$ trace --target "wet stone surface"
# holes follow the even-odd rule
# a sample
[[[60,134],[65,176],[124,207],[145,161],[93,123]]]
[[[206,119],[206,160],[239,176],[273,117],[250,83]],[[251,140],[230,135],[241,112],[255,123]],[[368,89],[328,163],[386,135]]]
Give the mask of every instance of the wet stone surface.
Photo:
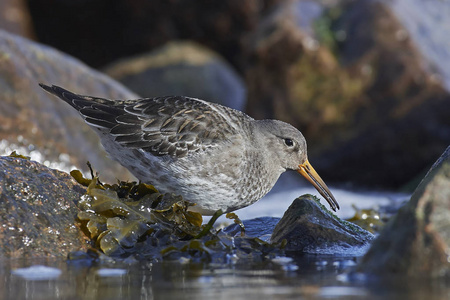
[[[271,239],[272,242],[279,242],[285,238],[287,242],[285,250],[299,253],[324,254],[356,256],[362,255],[370,245],[370,242],[374,239],[374,235],[354,224],[340,219],[331,213],[311,195],[304,195],[294,200],[294,201],[274,229]]]
[[[264,217],[243,221],[244,233],[235,214],[226,214],[237,223],[222,230],[213,228],[214,218],[207,224],[202,224],[202,215],[187,210],[192,204],[173,194],[161,194],[151,185],[133,182],[119,182],[112,185],[99,182],[98,178],[85,179],[79,171],[72,171],[71,175],[48,168],[38,163],[23,158],[10,156],[0,158],[1,199],[0,216],[2,220],[0,231],[4,242],[0,248],[3,257],[68,257],[70,261],[84,261],[91,263],[98,260],[118,259],[154,261],[168,261],[227,264],[241,262],[256,262],[285,256],[288,251],[294,254],[333,254],[343,256],[358,256],[374,236],[355,225],[337,218],[316,202],[313,196],[305,195],[295,200],[282,219],[269,217]]]
[[[384,275],[407,275],[417,277],[436,277],[445,276],[450,277],[450,264],[449,260],[450,246],[450,208],[449,204],[450,196],[450,146],[436,162],[414,192],[409,202],[401,208],[397,215],[391,219],[374,242],[371,248],[363,258],[358,268],[360,272]]]
[[[138,97],[118,83],[69,56],[47,46],[39,44],[4,31],[0,29],[0,86],[2,94],[0,101],[0,155],[6,155],[15,150],[21,154],[30,156],[35,160],[52,167],[67,171],[75,167],[87,172],[86,161],[90,161],[103,174],[103,178],[113,181],[119,176],[124,180],[134,178],[125,168],[108,158],[106,152],[102,149],[98,136],[84,121],[80,115],[64,102],[48,94],[39,87],[38,83],[55,84],[82,94],[96,95],[112,99],[130,99]]]
[[[86,239],[74,223],[74,218],[79,211],[76,205],[81,196],[85,193],[85,188],[75,182],[68,174],[48,168],[38,163],[26,159],[11,157],[0,157],[0,235],[2,242],[0,246],[0,257],[20,258],[37,257],[66,257],[69,252],[79,249],[87,249]]]

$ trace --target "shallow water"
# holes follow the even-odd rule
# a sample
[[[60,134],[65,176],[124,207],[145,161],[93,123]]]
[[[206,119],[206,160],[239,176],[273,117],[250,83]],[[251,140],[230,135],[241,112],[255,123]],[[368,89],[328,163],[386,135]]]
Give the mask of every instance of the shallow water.
[[[354,268],[358,258],[348,256],[302,255],[294,258],[282,257],[249,263],[243,263],[230,258],[231,264],[201,264],[184,261],[152,263],[146,262],[133,262],[79,263],[68,262],[64,259],[54,260],[0,260],[0,299],[182,299],[320,299],[450,299],[450,288],[448,283],[438,280],[431,281],[398,279],[376,280],[363,280],[357,276],[351,280],[345,275]],[[307,192],[319,196],[315,189],[299,179],[298,174],[286,174],[266,197],[254,205],[236,212],[242,220],[265,216],[281,217],[295,198]],[[393,206],[408,198],[408,195],[391,193],[356,192],[334,188],[330,187],[342,207],[336,214],[342,218],[350,217],[354,214],[353,203],[359,208],[370,208],[378,206]]]
[[[329,208],[328,204],[312,185],[311,185],[298,174],[295,172],[284,172],[272,190],[264,197],[256,203],[234,212],[243,220],[264,217],[276,217],[281,218],[284,213],[296,198],[305,194],[311,194],[316,196],[320,199],[322,204]],[[343,219],[348,219],[355,215],[355,211],[354,206],[360,209],[374,209],[378,210],[380,207],[391,208],[395,211],[399,206],[410,198],[410,194],[381,191],[375,191],[365,190],[357,191],[334,187],[330,184],[329,188],[339,203],[340,209],[334,214]],[[218,222],[222,222],[231,223],[231,221],[221,217]],[[203,219],[207,220],[210,218],[206,217]]]
[[[405,280],[367,281],[349,281],[344,274],[356,264],[354,258],[334,257],[302,256],[292,259],[281,258],[250,264],[220,265],[207,265],[176,262],[164,263],[127,263],[119,262],[107,264],[84,266],[80,264],[67,263],[63,260],[34,260],[33,262],[16,260],[0,261],[0,299],[179,299],[183,298],[192,299],[400,299],[448,299],[450,292],[449,285],[441,281],[409,281]],[[45,267],[40,269],[41,277],[27,278],[13,270],[32,265],[43,265],[51,267],[46,275]],[[59,276],[55,270],[60,270]]]
[[[416,280],[406,278],[368,279],[360,275],[346,276],[356,266],[358,257],[342,256],[349,251],[342,251],[342,255],[293,255],[261,260],[243,262],[231,256],[228,264],[200,264],[187,261],[165,262],[109,261],[100,263],[89,261],[68,262],[64,259],[54,260],[35,259],[31,260],[0,260],[0,299],[199,299],[428,299],[450,299],[450,283],[443,280]],[[314,188],[302,187],[291,189],[293,185],[289,181],[282,180],[272,193],[255,205],[236,212],[243,220],[254,217],[269,216],[280,217],[296,197],[306,193],[316,194]],[[358,193],[331,188],[341,205],[340,217],[350,217],[354,212],[350,204],[355,204],[362,208],[377,206],[389,206],[406,199],[407,195],[388,193]]]

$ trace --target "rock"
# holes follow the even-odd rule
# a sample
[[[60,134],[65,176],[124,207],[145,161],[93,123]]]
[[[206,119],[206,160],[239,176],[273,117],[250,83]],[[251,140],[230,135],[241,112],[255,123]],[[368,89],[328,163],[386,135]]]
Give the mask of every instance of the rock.
[[[261,217],[253,219],[243,220],[242,222],[245,227],[245,237],[255,237],[265,241],[269,241],[273,231],[275,227],[280,220],[280,218],[274,217]],[[240,236],[242,231],[241,227],[237,224],[232,224],[221,230],[226,234],[230,236]]]
[[[332,214],[311,195],[304,195],[295,199],[275,228],[271,238],[271,242],[277,243],[285,239],[287,240],[286,251],[300,252],[318,254],[327,254],[345,256],[360,256],[366,251],[374,237],[371,233],[354,224],[340,219]]]
[[[217,54],[197,44],[190,42],[172,42],[147,54],[122,60],[107,67],[105,73],[117,80],[141,96],[148,97],[178,95],[188,96],[222,104],[240,110],[245,109],[246,92],[242,80],[232,68]]]
[[[304,133],[309,143],[309,157],[316,169],[327,182],[352,182],[357,185],[396,189],[425,172],[447,145],[450,138],[449,72],[448,19],[446,15],[446,1],[436,0],[423,1],[417,0],[306,1],[294,0],[226,0],[216,3],[201,1],[193,3],[181,1],[141,1],[132,4],[128,1],[101,2],[34,0],[29,3],[39,39],[77,56],[94,66],[103,66],[120,58],[148,52],[173,40],[189,40],[194,41],[220,54],[242,75],[247,86],[248,98],[247,113],[256,118],[275,118],[291,123]]]
[[[321,175],[331,181],[349,177],[355,183],[396,189],[413,179],[428,168],[447,146],[450,139],[450,95],[443,82],[437,81],[435,73],[416,45],[422,42],[414,38],[400,20],[391,5],[394,1],[356,1],[343,8],[342,13],[333,23],[333,31],[346,37],[336,44],[342,66],[353,76],[362,79],[361,93],[354,96],[352,100],[352,110],[344,114],[348,121],[347,127],[341,127],[338,133],[311,156],[311,161],[317,161],[316,168]],[[408,11],[413,3],[408,2]],[[439,29],[439,25],[431,30]]]
[[[270,118],[280,118],[296,126],[310,123],[316,112],[309,111],[312,115],[309,119],[302,109],[302,100],[291,95],[291,91],[296,85],[304,94],[303,98],[310,98],[315,95],[315,89],[320,89],[320,84],[329,77],[336,78],[336,61],[328,49],[320,45],[313,35],[313,24],[324,11],[323,5],[312,1],[285,1],[270,12],[258,25],[247,40],[248,65],[245,71],[245,78],[248,88],[248,105],[247,112],[252,116],[259,119]],[[315,81],[303,75],[299,69],[303,64],[306,69],[305,73],[313,73]],[[336,85],[335,95],[341,93],[338,85],[331,82],[325,86]],[[304,11],[317,11],[308,16],[304,15]],[[314,97],[318,100],[324,105],[324,100]],[[315,109],[313,105],[309,105],[308,109]],[[309,99],[303,99],[304,103]],[[303,126],[302,130],[307,129]]]
[[[85,188],[76,183],[68,174],[46,167],[36,162],[20,158],[1,156],[0,161],[0,218],[2,226],[0,226],[0,235],[2,242],[0,246],[0,257],[6,258],[66,257],[69,252],[76,250],[87,250],[87,244],[84,236],[75,225],[75,217],[79,210],[75,204],[85,192]]]
[[[390,220],[359,264],[357,270],[368,274],[387,275],[403,275],[421,277],[450,276],[450,264],[449,260],[450,246],[450,149],[449,146],[444,153],[432,167],[413,194],[409,202],[401,208],[397,215]]]
[[[387,5],[393,10],[396,16],[407,30],[408,35],[425,59],[426,68],[430,71],[435,79],[442,81],[448,90],[450,89],[450,41],[446,38],[447,34],[450,30],[450,20],[448,16],[449,3],[441,0],[430,0],[426,1],[416,0],[404,0],[388,1],[384,0]],[[398,32],[399,37],[405,36],[405,32]]]
[[[286,0],[266,0],[262,1],[248,0],[224,0],[215,2],[207,1],[167,1],[163,0],[131,2],[126,0],[86,2],[72,1],[63,1],[49,2],[45,0],[28,1],[39,40],[81,59],[91,65],[97,67],[104,66],[121,58],[147,52],[172,40],[193,40],[219,53],[239,69],[245,64],[243,39],[256,25],[261,15],[268,11],[278,3]]]
[[[20,35],[24,37],[31,38],[34,36],[31,19],[27,4],[25,0],[4,0],[0,2],[0,28],[14,34]]]
[[[275,118],[291,123],[302,131],[308,141],[308,154],[317,171],[329,182],[352,182],[360,185],[390,188],[398,188],[412,179],[428,167],[447,145],[450,138],[450,94],[436,78],[435,73],[423,65],[428,65],[403,26],[389,5],[392,1],[343,1],[331,8],[325,7],[322,1],[305,1],[311,5],[309,18],[305,16],[304,1],[294,1],[284,2],[261,22],[249,39],[249,65],[244,72],[248,88],[248,113],[255,118]]]
[[[46,46],[41,45],[0,30],[0,87],[2,94],[0,101],[0,155],[9,154],[15,150],[47,165],[67,171],[75,167],[89,172],[85,162],[90,161],[95,169],[104,180],[114,181],[118,177],[122,180],[133,179],[132,175],[117,163],[110,160],[100,144],[97,134],[85,124],[81,116],[67,104],[42,90],[38,85],[39,82],[59,85],[78,93],[115,99],[126,98],[136,98],[137,96],[107,77],[87,67],[79,61]]]

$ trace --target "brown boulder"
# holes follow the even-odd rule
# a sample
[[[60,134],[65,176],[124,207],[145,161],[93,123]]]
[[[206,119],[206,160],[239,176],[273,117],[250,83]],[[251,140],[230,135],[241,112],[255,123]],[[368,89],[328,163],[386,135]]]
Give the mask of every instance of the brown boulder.
[[[309,27],[301,26],[305,19],[299,8],[301,1],[293,1],[282,5],[262,22],[251,38],[251,63],[245,75],[248,86],[248,113],[257,118],[274,118],[286,121],[299,128],[308,140],[310,160],[321,175],[329,181],[341,182],[350,181],[358,184],[396,188],[408,182],[428,167],[447,145],[450,138],[450,95],[428,69],[423,67],[424,59],[387,3],[380,1],[358,1],[344,2],[329,9],[316,3],[319,14]]]
[[[138,97],[107,77],[89,68],[80,62],[51,48],[27,40],[0,30],[0,87],[2,91],[2,96],[0,100],[0,154],[8,154],[15,150],[24,155],[29,155],[34,159],[53,167],[66,170],[76,167],[88,171],[86,162],[90,160],[95,170],[99,172],[105,180],[113,181],[118,177],[123,180],[133,178],[129,172],[117,163],[110,160],[100,144],[97,134],[85,124],[79,113],[62,101],[48,94],[38,86],[39,82],[59,85],[78,93],[98,96],[115,99]]]
[[[0,28],[14,34],[20,35],[24,37],[30,38],[34,38],[34,31],[33,31],[31,19],[26,0],[2,0],[0,3]]]
[[[87,242],[83,234],[75,225],[75,218],[79,210],[76,205],[81,196],[85,193],[85,188],[74,181],[69,174],[48,168],[36,162],[20,158],[1,156],[0,161],[0,218],[2,226],[0,226],[0,257],[17,258],[60,257],[66,257],[70,251],[87,250]]]
[[[104,69],[105,73],[122,83],[130,89],[143,97],[152,97],[172,95],[183,95],[221,104],[240,110],[245,108],[246,93],[243,81],[225,60],[216,53],[198,44],[187,41],[181,42],[171,42],[148,53],[133,57],[124,59],[111,65]]]

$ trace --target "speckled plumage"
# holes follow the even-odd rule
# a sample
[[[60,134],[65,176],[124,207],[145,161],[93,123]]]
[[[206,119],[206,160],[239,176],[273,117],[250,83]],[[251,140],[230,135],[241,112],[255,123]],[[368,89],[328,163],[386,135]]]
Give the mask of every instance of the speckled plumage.
[[[169,97],[161,97],[133,100],[114,100],[78,95],[56,86],[41,85],[45,90],[57,96],[78,110],[87,123],[99,133],[103,146],[110,156],[127,168],[141,181],[153,184],[161,191],[180,194],[187,200],[198,204],[192,208],[206,215],[213,213],[217,210],[232,211],[252,204],[269,192],[281,174],[288,169],[299,171],[299,165],[307,162],[306,141],[300,132],[289,124],[275,120],[255,120],[242,112],[220,105],[193,98],[179,96]],[[333,201],[327,200],[334,210],[338,206],[330,192]]]

